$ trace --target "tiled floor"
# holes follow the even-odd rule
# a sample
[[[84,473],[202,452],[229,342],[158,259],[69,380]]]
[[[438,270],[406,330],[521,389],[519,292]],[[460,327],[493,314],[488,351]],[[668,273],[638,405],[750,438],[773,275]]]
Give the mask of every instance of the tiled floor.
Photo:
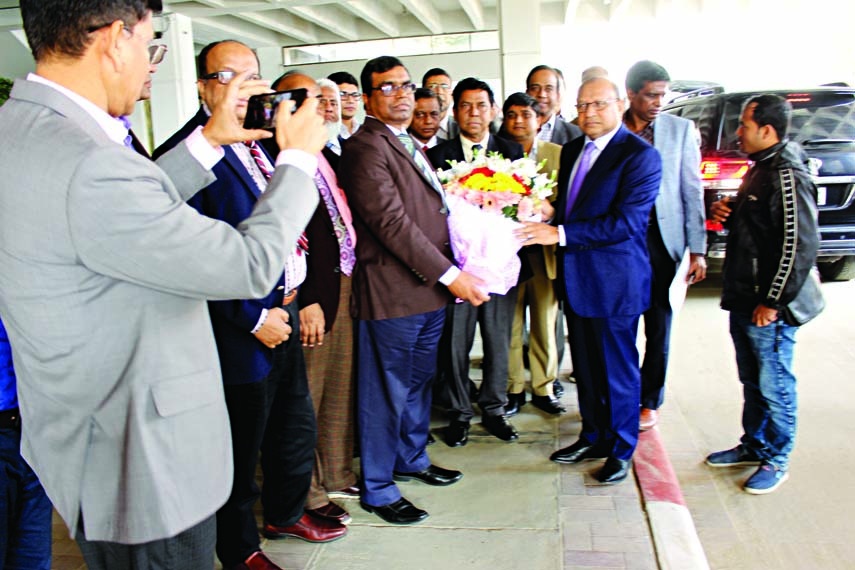
[[[415,482],[400,484],[404,495],[432,515],[423,524],[407,527],[390,526],[374,515],[362,511],[355,499],[341,502],[354,516],[347,537],[325,545],[314,545],[292,539],[263,541],[263,548],[273,560],[290,570],[442,570],[464,568],[468,570],[554,570],[618,568],[649,570],[657,569],[648,527],[634,479],[609,487],[598,486],[590,474],[600,466],[598,462],[572,466],[559,466],[547,460],[550,453],[559,446],[574,442],[579,426],[573,383],[565,383],[568,392],[563,398],[570,412],[559,418],[548,416],[528,404],[512,421],[522,436],[518,442],[506,443],[491,436],[474,422],[468,446],[450,449],[441,442],[443,418],[435,418],[434,433],[439,441],[428,450],[434,463],[464,471],[462,482],[446,488],[429,487]],[[60,522],[54,533],[54,569],[84,569],[75,544],[65,537],[67,533]]]

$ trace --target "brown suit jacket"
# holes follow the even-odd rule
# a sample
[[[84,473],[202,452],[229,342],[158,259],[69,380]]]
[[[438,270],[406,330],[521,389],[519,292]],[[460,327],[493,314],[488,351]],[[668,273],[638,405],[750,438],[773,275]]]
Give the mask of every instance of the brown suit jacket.
[[[438,280],[453,264],[447,224],[447,213],[440,195],[421,171],[404,146],[385,124],[372,117],[367,117],[361,128],[344,143],[339,172],[339,178],[352,211],[357,239],[357,264],[354,271],[351,313],[355,319],[370,320],[405,317],[440,309],[453,299],[451,294]]]

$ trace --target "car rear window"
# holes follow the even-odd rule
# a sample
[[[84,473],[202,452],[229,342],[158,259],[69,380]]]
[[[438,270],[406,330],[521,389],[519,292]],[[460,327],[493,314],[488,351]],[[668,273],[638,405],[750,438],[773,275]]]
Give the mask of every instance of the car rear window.
[[[803,144],[807,141],[826,141],[830,140],[855,141],[855,92],[832,92],[795,92],[783,94],[792,104],[793,111],[789,138]],[[737,132],[742,105],[745,99],[736,99],[730,98],[725,105],[725,116],[719,148],[723,150],[739,150]]]

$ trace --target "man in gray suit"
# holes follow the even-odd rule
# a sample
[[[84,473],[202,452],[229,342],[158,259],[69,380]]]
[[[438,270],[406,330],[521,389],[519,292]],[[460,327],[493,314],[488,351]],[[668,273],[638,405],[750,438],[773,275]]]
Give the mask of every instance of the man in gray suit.
[[[626,78],[626,85],[629,108],[622,118],[625,126],[657,149],[662,159],[662,176],[660,191],[651,214],[648,232],[648,249],[652,270],[652,292],[650,308],[643,314],[646,343],[644,360],[641,370],[642,380],[640,430],[652,429],[658,419],[658,410],[663,402],[673,310],[669,291],[679,265],[688,247],[691,262],[686,279],[689,284],[704,280],[706,273],[706,238],[703,194],[699,173],[700,151],[696,131],[691,121],[668,114],[660,114],[663,99],[671,79],[664,68],[652,61],[640,61],[631,67]]]
[[[227,499],[231,485],[231,444],[219,366],[206,300],[266,296],[282,273],[283,262],[318,204],[310,173],[326,136],[312,101],[295,114],[280,113],[277,137],[284,150],[269,187],[250,217],[236,228],[198,214],[183,201],[213,179],[207,170],[222,156],[221,145],[270,135],[241,128],[234,116],[238,100],[267,86],[237,76],[207,125],[155,164],[123,145],[128,130],[116,119],[131,112],[148,76],[153,13],[161,10],[160,0],[22,0],[21,9],[25,31],[36,61],[36,73],[16,82],[9,101],[0,111],[0,138],[16,142],[4,150],[0,164],[5,175],[0,183],[0,312],[8,330],[19,381],[20,410],[25,419],[21,453],[37,473],[53,503],[79,543],[89,568],[209,568],[213,566],[213,514]]]

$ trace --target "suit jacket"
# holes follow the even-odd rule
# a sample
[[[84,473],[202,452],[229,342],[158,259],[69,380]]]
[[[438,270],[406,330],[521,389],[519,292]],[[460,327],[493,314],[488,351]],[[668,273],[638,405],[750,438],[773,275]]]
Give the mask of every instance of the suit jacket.
[[[300,309],[318,302],[323,312],[325,323],[325,332],[332,331],[340,301],[341,274],[340,261],[340,245],[335,233],[335,226],[324,201],[322,198],[305,231],[310,245],[310,254],[307,258],[307,276],[298,293],[298,304]],[[338,191],[339,185],[337,178],[326,179],[327,184],[333,192]]]
[[[662,113],[656,119],[654,125],[654,146],[659,151],[662,161],[662,178],[659,194],[655,202],[656,214],[661,235],[668,252],[677,263],[681,260],[687,246],[692,253],[706,254],[705,206],[699,170],[700,158],[699,141],[692,121],[672,115]]]
[[[555,172],[556,180],[560,168],[561,146],[550,142],[537,141],[537,162],[547,160],[540,172],[550,174]],[[544,251],[544,258],[547,277],[554,280],[558,277],[557,261],[556,254],[557,247],[553,245],[543,246]],[[554,205],[558,198],[559,193],[557,183],[549,199]]]
[[[556,117],[551,137],[551,142],[561,146],[579,137],[583,136],[581,129],[577,126],[567,121],[560,117]]]
[[[194,191],[212,181],[182,144],[156,164],[110,139],[90,115],[58,91],[40,83],[18,80],[0,115],[0,138],[15,141],[0,156],[4,176],[0,181],[0,310],[13,350],[24,429],[21,450],[72,533],[82,509],[86,539],[136,544],[174,536],[213,514],[228,498],[232,483],[231,439],[218,362],[206,300],[263,296],[275,285],[284,259],[318,202],[309,178],[297,169],[278,169],[269,192],[238,231],[224,223],[201,216],[183,202]]]
[[[437,280],[454,264],[447,226],[447,212],[441,195],[417,165],[405,147],[385,124],[372,117],[367,117],[361,128],[345,142],[340,165],[340,179],[352,211],[357,238],[357,264],[353,275],[352,314],[355,319],[370,320],[411,316],[439,309],[452,300],[451,292]]]
[[[570,175],[586,140],[582,136],[563,147],[558,183],[560,195],[556,209],[556,221],[564,227],[566,246],[558,249],[563,258],[560,269],[563,273],[564,295],[573,311],[583,317],[599,318],[641,314],[649,305],[651,272],[647,250],[646,235],[650,211],[659,189],[661,174],[661,161],[656,150],[621,125],[618,131],[592,166],[585,178],[569,218],[565,214]]]
[[[427,154],[436,169],[448,169],[448,160],[459,161],[464,161],[465,158],[460,136],[442,143],[429,150]],[[492,134],[488,139],[487,152],[498,152],[506,159],[515,160],[524,157],[523,147],[517,143]],[[532,278],[533,273],[528,256],[520,254],[521,266],[518,284]]]
[[[433,148],[428,150],[427,155],[435,169],[448,169],[448,160],[461,161],[465,160],[462,144],[459,136],[439,144]],[[512,141],[491,134],[488,140],[487,152],[499,152],[504,158],[515,160],[523,157],[524,154],[522,146]]]
[[[273,351],[258,340],[251,332],[256,325],[263,310],[282,305],[284,290],[284,275],[280,273],[275,286],[261,298],[209,302],[211,321],[217,345],[223,381],[226,385],[258,382],[268,375],[273,363]],[[188,200],[188,204],[205,216],[226,222],[235,228],[250,215],[262,193],[240,159],[229,146],[223,148],[225,157],[212,168],[217,180],[204,188]],[[208,116],[201,107],[196,115],[159,147],[155,151],[153,156],[157,158],[181,143],[198,127],[207,124]]]

